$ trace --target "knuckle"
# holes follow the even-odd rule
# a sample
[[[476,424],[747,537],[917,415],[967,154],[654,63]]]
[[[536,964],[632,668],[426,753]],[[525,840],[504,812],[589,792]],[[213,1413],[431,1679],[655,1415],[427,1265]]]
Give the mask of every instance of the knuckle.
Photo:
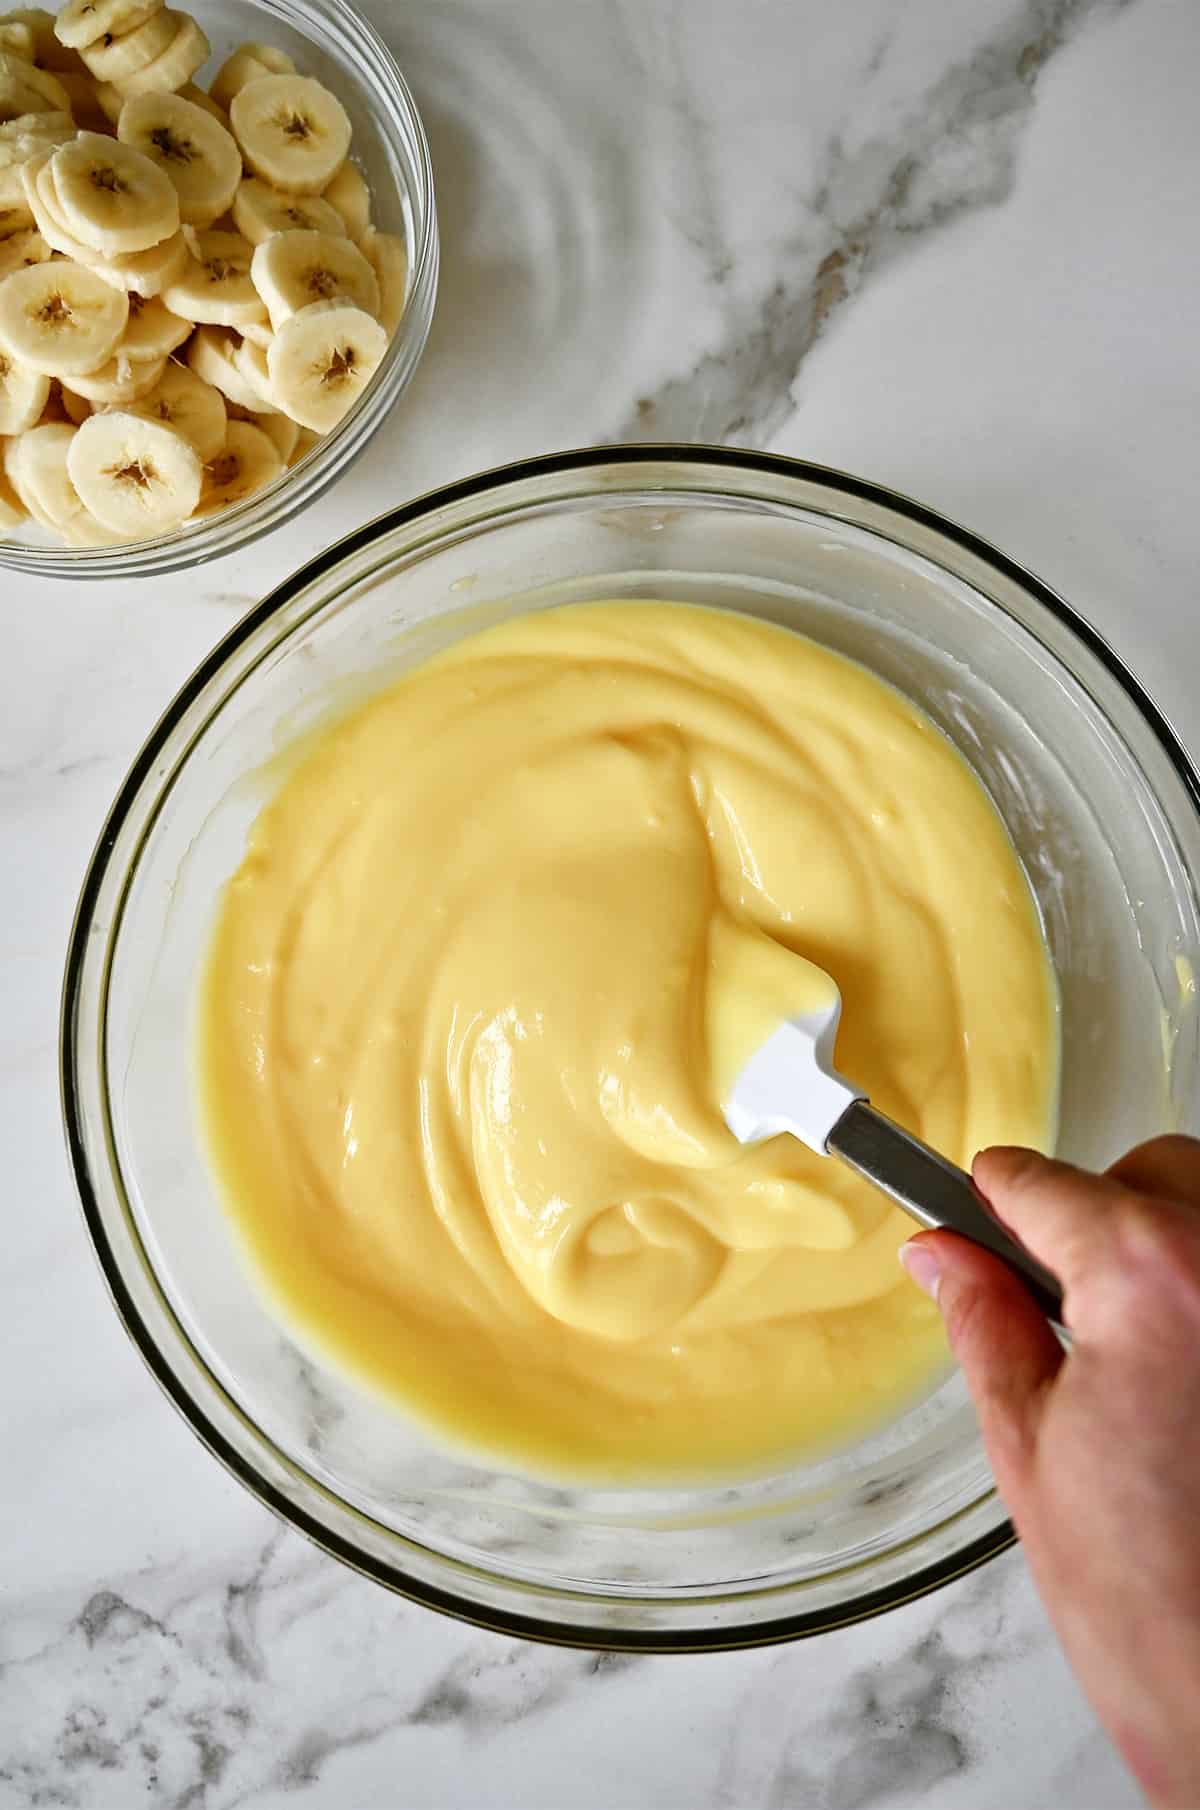
[[[1152,1141],[1150,1146],[1170,1159],[1181,1163],[1200,1164],[1200,1138],[1181,1133],[1164,1133]]]
[[[1137,1192],[1169,1197],[1190,1208],[1200,1207],[1200,1140],[1180,1133],[1167,1133],[1149,1140],[1135,1147],[1110,1167],[1110,1176]]]
[[[968,1283],[948,1287],[944,1282],[937,1298],[942,1311],[947,1337],[953,1350],[958,1353],[970,1348],[973,1342],[973,1333],[978,1324],[984,1304],[984,1295],[980,1289]]]
[[[1135,1287],[1139,1282],[1160,1293],[1161,1298],[1189,1306],[1200,1317],[1200,1224],[1192,1221],[1187,1210],[1155,1198],[1138,1195],[1130,1198],[1119,1210],[1117,1223],[1118,1255],[1123,1270]]]
[[[1142,1195],[1131,1195],[1117,1210],[1116,1227],[1119,1255],[1126,1263],[1171,1263],[1177,1234],[1172,1218],[1160,1202]]]

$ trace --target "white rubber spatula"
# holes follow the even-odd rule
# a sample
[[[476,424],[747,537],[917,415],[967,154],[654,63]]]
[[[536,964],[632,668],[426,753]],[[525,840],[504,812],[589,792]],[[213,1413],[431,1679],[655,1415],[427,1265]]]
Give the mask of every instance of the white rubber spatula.
[[[727,1124],[741,1143],[753,1143],[788,1132],[819,1154],[835,1156],[877,1186],[927,1229],[950,1229],[987,1248],[1016,1272],[1053,1324],[1062,1327],[1062,1290],[1054,1277],[1014,1240],[988,1212],[968,1175],[871,1106],[862,1090],[837,1072],[832,1063],[842,1001],[836,983],[811,963],[811,984],[802,990],[813,1002],[804,1012],[778,1024],[743,1065],[721,1105]]]

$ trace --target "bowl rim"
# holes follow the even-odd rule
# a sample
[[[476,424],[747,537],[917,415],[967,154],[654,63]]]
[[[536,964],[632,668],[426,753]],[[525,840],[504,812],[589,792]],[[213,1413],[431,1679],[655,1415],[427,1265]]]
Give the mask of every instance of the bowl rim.
[[[1200,776],[1171,724],[1108,642],[1048,585],[977,533],[887,486],[809,461],[741,448],[682,443],[648,442],[579,448],[522,459],[448,483],[384,512],[320,552],[277,585],[214,646],[170,701],[130,766],[106,817],[87,867],[69,937],[62,989],[59,1034],[60,1100],[67,1153],[87,1232],[107,1288],[126,1333],[164,1393],[208,1450],[257,1499],[327,1554],[405,1598],[480,1628],[563,1647],[647,1653],[731,1651],[773,1645],[847,1626],[913,1601],[965,1575],[1018,1542],[1009,1519],[900,1581],[849,1595],[833,1608],[801,1611],[762,1622],[697,1631],[619,1629],[584,1621],[568,1626],[535,1615],[485,1607],[466,1594],[414,1577],[317,1521],[251,1464],[222,1433],[166,1362],[125,1281],[105,1225],[83,1135],[78,1074],[80,1031],[76,1006],[89,949],[91,919],[117,843],[119,831],[181,718],[230,658],[262,625],[338,564],[399,528],[414,524],[445,508],[524,482],[609,467],[689,465],[748,475],[792,478],[820,486],[834,497],[884,507],[936,533],[1018,585],[1082,643],[1124,691],[1159,744],[1200,820]]]

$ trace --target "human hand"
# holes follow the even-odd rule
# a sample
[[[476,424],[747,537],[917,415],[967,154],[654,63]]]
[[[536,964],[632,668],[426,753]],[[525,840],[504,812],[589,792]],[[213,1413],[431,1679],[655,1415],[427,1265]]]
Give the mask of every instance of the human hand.
[[[989,1253],[950,1232],[920,1233],[901,1252],[911,1276],[936,1297],[954,1353],[967,1379],[997,1484],[1023,1542],[1034,1579],[1071,1664],[1102,1721],[1158,1810],[1197,1810],[1200,1805],[1200,1141],[1175,1135],[1144,1143],[1099,1177],[1021,1149],[993,1148],[976,1158],[973,1179],[997,1216],[1062,1282],[1073,1346],[1067,1357],[1019,1280]]]

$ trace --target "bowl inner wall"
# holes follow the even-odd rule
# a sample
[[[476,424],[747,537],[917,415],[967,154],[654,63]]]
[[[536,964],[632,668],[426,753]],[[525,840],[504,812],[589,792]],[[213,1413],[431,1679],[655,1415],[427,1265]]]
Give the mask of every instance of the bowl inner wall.
[[[914,698],[955,742],[990,790],[1013,836],[1039,901],[1061,989],[1063,1070],[1060,1151],[1092,1165],[1169,1123],[1171,1091],[1189,1099],[1196,1088],[1195,1037],[1178,1040],[1170,1077],[1162,1040],[1180,1000],[1174,956],[1195,940],[1178,902],[1192,893],[1150,791],[1113,728],[1051,650],[968,585],[897,542],[814,511],[648,493],[547,503],[439,534],[401,556],[363,561],[342,593],[295,600],[257,661],[212,697],[209,718],[146,832],[114,930],[105,1045],[116,1151],[132,1223],[165,1298],[201,1362],[280,1456],[382,1530],[462,1561],[559,1588],[656,1596],[823,1578],[891,1550],[977,1502],[989,1479],[961,1380],[952,1375],[897,1422],[848,1449],[784,1475],[703,1491],[604,1492],[505,1477],[445,1450],[298,1348],[263,1307],[244,1271],[209,1178],[195,1129],[189,1057],[193,992],[218,891],[239,861],[249,824],[280,774],[263,769],[291,740],[458,637],[519,610],[590,598],[656,596],[751,611],[812,635],[870,667]]]

